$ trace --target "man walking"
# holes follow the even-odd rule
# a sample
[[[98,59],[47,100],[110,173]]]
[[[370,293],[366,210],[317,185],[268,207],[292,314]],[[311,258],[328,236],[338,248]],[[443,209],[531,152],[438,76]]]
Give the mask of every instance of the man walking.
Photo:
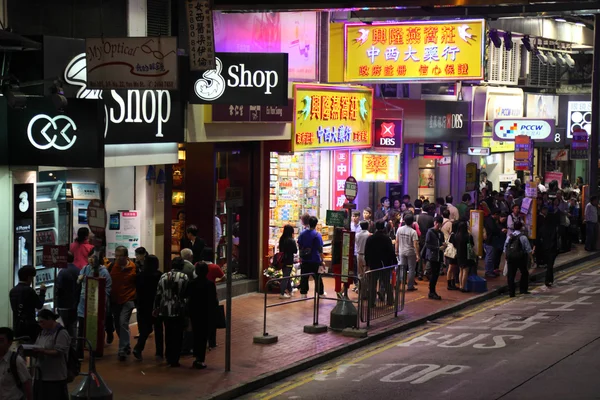
[[[436,287],[440,272],[442,259],[443,259],[443,252],[447,246],[441,231],[441,227],[443,223],[443,219],[440,215],[434,218],[434,227],[430,229],[427,233],[425,245],[426,251],[425,257],[430,271],[429,293],[428,298],[436,300],[441,300],[441,297],[436,292]]]
[[[298,238],[299,253],[301,260],[301,274],[314,274],[315,285],[318,290],[320,295],[324,295],[324,289],[318,270],[322,263],[323,245],[322,235],[316,230],[318,219],[312,215],[309,219],[309,229],[302,232]],[[308,281],[309,275],[301,276],[300,287],[301,297],[306,299],[309,287]]]
[[[597,234],[598,216],[598,196],[592,196],[589,203],[586,205],[585,210],[586,233],[585,250],[588,251],[595,251],[596,249]]]
[[[529,294],[528,289],[529,274],[528,269],[528,258],[532,258],[533,253],[528,239],[526,235],[522,233],[523,226],[522,222],[518,220],[514,222],[514,231],[507,238],[504,249],[506,255],[507,265],[507,281],[509,289],[509,293],[510,297],[515,297],[515,278],[518,269],[521,273],[520,284],[520,294]]]
[[[396,237],[395,250],[399,261],[399,265],[408,270],[408,291],[413,291],[417,290],[415,286],[415,274],[416,266],[419,261],[419,239],[417,233],[412,227],[414,220],[413,214],[407,214],[404,219],[405,224],[397,230]]]
[[[155,314],[161,318],[165,327],[165,355],[167,363],[172,367],[179,367],[183,338],[185,311],[185,294],[188,282],[188,277],[183,271],[184,263],[182,257],[178,257],[172,260],[172,270],[162,275],[158,284],[155,300]]]
[[[120,361],[125,361],[127,357],[131,352],[130,339],[130,330],[129,326],[132,313],[135,306],[134,301],[136,298],[136,267],[133,261],[128,258],[128,249],[123,246],[118,246],[115,250],[115,261],[110,270],[112,282],[111,295],[111,309],[115,324],[116,332],[119,338],[119,345],[118,356]]]

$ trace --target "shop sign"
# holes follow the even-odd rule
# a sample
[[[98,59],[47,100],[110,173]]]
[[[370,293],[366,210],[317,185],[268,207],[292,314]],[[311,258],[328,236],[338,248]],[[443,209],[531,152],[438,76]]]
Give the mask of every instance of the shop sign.
[[[425,143],[423,149],[424,149],[424,153],[423,154],[424,158],[435,159],[439,159],[443,158],[443,145],[441,144],[431,144]]]
[[[176,90],[178,86],[177,37],[126,37],[124,38],[86,38],[87,86],[93,89],[155,89]]]
[[[344,211],[330,210],[326,210],[326,225],[328,226],[339,227],[344,227],[346,212]]]
[[[553,172],[549,171],[551,172],[546,172],[544,175],[544,181],[547,185],[548,184],[553,181],[557,181],[559,185],[562,185],[563,177],[563,173],[559,172]]]
[[[483,80],[483,58],[486,35],[484,20],[458,20],[456,21],[437,21],[374,24],[345,24],[345,35],[344,81],[349,82],[415,80]]]
[[[568,161],[569,159],[569,150],[567,149],[554,149],[550,150],[550,155],[551,161]]]
[[[385,149],[395,149],[402,148],[402,119],[375,119],[374,132],[374,147]]]
[[[470,102],[440,101],[426,101],[425,106],[425,136],[429,141],[440,140],[454,140],[467,139],[469,136],[469,128]]]
[[[515,170],[517,171],[521,170],[526,171],[531,170],[531,165],[533,153],[533,145],[531,137],[524,135],[519,135],[515,137],[515,145],[514,160]]]
[[[400,156],[398,153],[352,152],[352,173],[357,181],[366,182],[400,182]]]
[[[27,108],[20,110],[12,110],[8,113],[9,147],[9,163],[13,165],[42,166],[79,167],[101,168],[104,164],[104,146],[103,139],[97,124],[98,116],[97,103],[83,100],[70,99],[67,113],[59,113],[48,98],[29,98]]]
[[[262,52],[279,52],[288,53],[289,59],[288,74],[291,81],[318,81],[317,67],[318,33],[318,19],[319,13],[313,11],[301,12],[255,13],[226,13],[215,11],[215,44],[217,52],[245,53]]]
[[[468,155],[473,156],[488,156],[492,153],[491,152],[490,148],[486,147],[469,147],[468,150]]]
[[[437,161],[437,165],[440,166],[446,166],[451,164],[452,160],[451,156],[445,156],[443,157]]]
[[[465,190],[466,192],[470,192],[476,190],[477,184],[477,164],[475,163],[468,163],[466,166],[466,185]]]
[[[584,159],[588,159],[588,140],[589,136],[587,132],[581,128],[573,132],[573,139],[571,145],[571,160]]]
[[[255,104],[264,105],[288,105],[288,53],[216,53],[216,68],[203,72],[191,72],[191,84],[189,88],[189,103],[194,104],[238,104],[251,105]]]
[[[570,101],[568,104],[567,133],[567,138],[573,138],[574,131],[583,130],[590,134],[591,134],[592,124],[592,105],[591,101]]]
[[[29,183],[25,184],[15,184],[13,187],[13,218],[14,234],[13,249],[15,282],[17,279],[17,271],[22,267],[26,265],[33,265],[33,256],[37,253],[34,247],[33,234],[33,223],[35,202],[34,193],[34,184]]]
[[[494,139],[498,141],[513,141],[517,135],[524,135],[529,137],[533,140],[546,142],[549,141],[561,141],[560,135],[555,134],[554,119],[494,119]]]
[[[482,147],[489,147],[492,153],[497,153],[510,152],[514,151],[514,141],[496,141],[489,137],[482,137]]]
[[[334,177],[332,185],[332,208],[337,210],[343,208],[343,206],[346,202],[346,197],[344,192],[346,180],[350,175],[350,150],[337,150],[333,152],[332,175]]]
[[[158,143],[184,142],[183,115],[181,105],[177,98],[173,99],[170,92],[166,90],[107,90],[101,92],[100,97],[102,99],[105,117],[104,138],[104,144]]]
[[[214,37],[213,14],[211,9],[209,0],[186,0],[185,12],[186,16],[185,20],[187,28],[190,65],[190,71],[204,71],[215,68],[215,54]]]
[[[311,85],[299,85],[294,85],[294,102],[293,151],[300,151],[322,149],[349,148],[364,148],[372,146],[372,113],[373,89],[357,86]]]
[[[274,122],[285,123],[289,123],[293,122],[293,99],[288,99],[288,104],[284,106],[244,105],[240,104],[216,104],[212,105],[212,122],[227,122],[270,123]]]

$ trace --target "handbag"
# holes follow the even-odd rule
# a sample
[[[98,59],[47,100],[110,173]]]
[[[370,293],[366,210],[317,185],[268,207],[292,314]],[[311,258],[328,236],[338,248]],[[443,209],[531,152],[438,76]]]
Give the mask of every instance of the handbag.
[[[477,256],[474,251],[473,246],[469,241],[467,244],[467,259],[472,261],[476,261],[477,260]]]
[[[457,251],[453,244],[448,240],[449,241],[446,241],[447,246],[444,252],[444,256],[445,256],[452,259],[456,258],[457,252]]]
[[[227,324],[226,325],[225,310],[225,306],[223,305],[218,305],[216,314],[215,327],[217,329],[225,329]]]
[[[273,256],[272,262],[272,266],[277,270],[279,270],[283,268],[283,263],[285,255],[285,253],[280,251]]]

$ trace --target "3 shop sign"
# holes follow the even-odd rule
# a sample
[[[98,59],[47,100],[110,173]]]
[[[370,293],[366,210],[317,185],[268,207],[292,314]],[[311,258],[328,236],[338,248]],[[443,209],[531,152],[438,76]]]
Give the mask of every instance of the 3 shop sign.
[[[560,142],[562,137],[558,134],[555,134],[555,123],[554,119],[496,119],[494,122],[494,139],[498,141],[514,141],[517,136],[522,135],[527,136],[533,140],[544,142]]]
[[[294,121],[292,139],[292,146],[294,151],[302,151],[319,149],[360,148],[372,147],[372,117],[373,89],[360,86],[313,85],[295,84],[293,89],[294,95]]]
[[[374,130],[374,147],[384,149],[395,149],[402,148],[402,119],[375,119]]]
[[[259,105],[286,105],[288,101],[288,53],[216,53],[216,68],[203,72],[191,72],[191,84],[189,88],[189,102],[193,104],[218,104]]]

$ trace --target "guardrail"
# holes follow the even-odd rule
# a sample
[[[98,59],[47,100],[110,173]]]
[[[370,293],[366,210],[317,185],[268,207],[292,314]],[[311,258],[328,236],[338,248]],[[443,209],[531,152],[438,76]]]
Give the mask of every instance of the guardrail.
[[[321,299],[326,300],[330,300],[346,302],[356,304],[357,308],[357,313],[356,326],[353,328],[360,329],[360,318],[362,306],[361,304],[360,295],[356,300],[352,300],[348,298],[347,293],[347,288],[344,289],[345,297],[340,293],[336,298],[321,296],[319,293],[318,286],[315,291],[316,295],[315,315],[313,319],[315,325],[318,325],[319,315],[319,303]],[[359,293],[361,292],[362,280],[354,275],[349,275],[330,273],[323,273],[319,276],[324,277],[331,276],[329,277],[351,278],[355,281],[359,289]]]
[[[406,277],[405,268],[397,265],[393,265],[377,269],[366,271],[363,277],[364,289],[359,291],[360,298],[362,305],[362,314],[360,314],[362,320],[369,327],[372,320],[384,317],[393,314],[396,318],[399,311],[403,311],[405,300],[405,295]]]

